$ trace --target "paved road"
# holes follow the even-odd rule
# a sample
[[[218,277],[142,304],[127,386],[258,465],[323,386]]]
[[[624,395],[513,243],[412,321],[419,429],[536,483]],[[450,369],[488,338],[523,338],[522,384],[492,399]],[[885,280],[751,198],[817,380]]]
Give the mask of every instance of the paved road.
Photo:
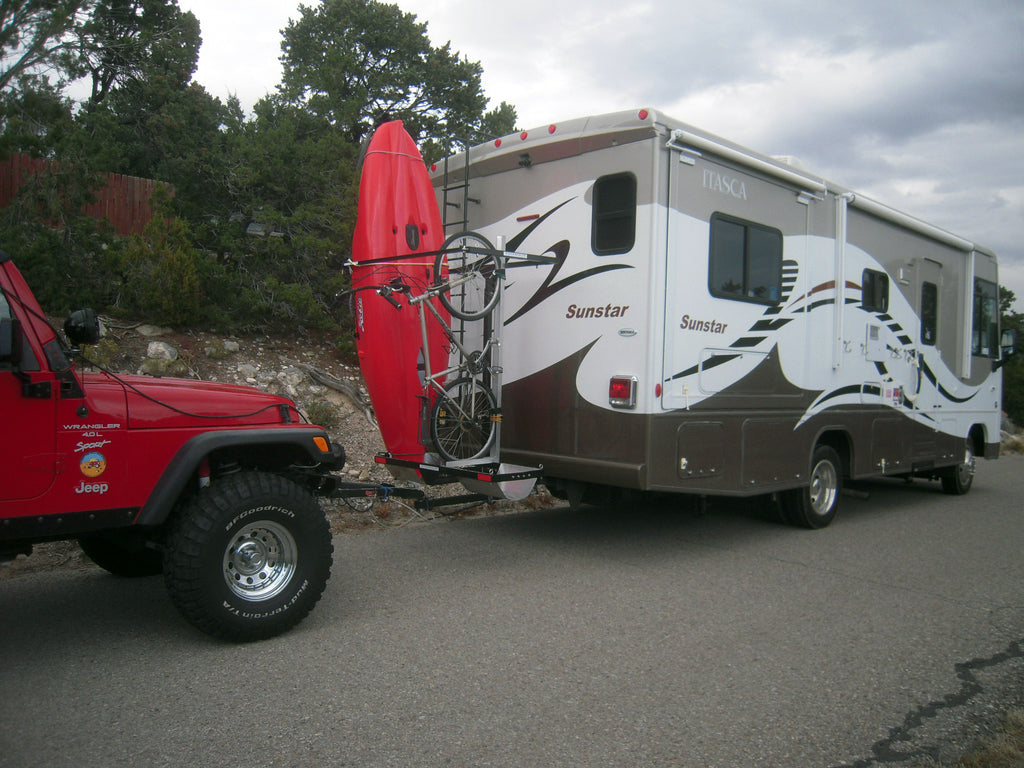
[[[336,570],[323,601],[305,623],[285,637],[245,647],[212,642],[180,621],[156,578],[125,582],[96,571],[32,575],[0,583],[0,766],[688,766],[864,766],[889,764],[937,747],[1024,690],[1024,515],[1020,500],[1024,458],[1011,457],[982,465],[968,497],[945,498],[932,483],[869,485],[870,499],[846,498],[839,519],[826,531],[803,532],[777,525],[753,503],[716,502],[703,518],[687,508],[656,506],[611,511],[559,509],[343,537],[336,542]]]

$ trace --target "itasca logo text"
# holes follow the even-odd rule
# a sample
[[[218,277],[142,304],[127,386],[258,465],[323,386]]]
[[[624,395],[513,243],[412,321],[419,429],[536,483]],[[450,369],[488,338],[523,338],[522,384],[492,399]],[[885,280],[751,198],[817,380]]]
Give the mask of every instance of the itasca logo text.
[[[747,191],[743,180],[713,171],[709,169],[704,169],[703,174],[703,187],[738,199],[747,200]]]

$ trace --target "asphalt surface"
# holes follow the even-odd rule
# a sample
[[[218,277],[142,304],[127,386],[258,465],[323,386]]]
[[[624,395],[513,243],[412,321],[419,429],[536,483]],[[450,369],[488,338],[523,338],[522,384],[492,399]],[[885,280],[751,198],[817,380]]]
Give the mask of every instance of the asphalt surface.
[[[1024,513],[1021,502],[1024,457],[981,463],[974,487],[967,497],[944,497],[935,483],[889,481],[863,486],[870,498],[847,497],[833,526],[811,533],[775,523],[763,502],[713,502],[706,516],[681,503],[611,509],[547,510],[500,517],[443,522],[336,539],[335,570],[322,602],[303,624],[282,638],[240,647],[210,640],[185,624],[172,609],[159,578],[123,581],[94,570],[35,574],[0,582],[0,766],[838,766],[913,765],[924,755],[948,757],[1024,698]]]

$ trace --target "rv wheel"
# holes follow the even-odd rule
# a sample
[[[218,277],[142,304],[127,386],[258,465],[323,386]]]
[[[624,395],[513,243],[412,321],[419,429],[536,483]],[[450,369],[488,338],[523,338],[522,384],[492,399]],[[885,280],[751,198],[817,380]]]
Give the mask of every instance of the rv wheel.
[[[813,453],[809,483],[806,487],[791,490],[780,494],[780,501],[784,518],[791,525],[813,529],[818,529],[828,526],[836,516],[842,485],[842,465],[839,456],[831,447],[822,445],[817,447]]]
[[[975,473],[976,463],[974,454],[969,445],[965,450],[964,461],[958,465],[947,470],[945,474],[941,477],[942,489],[944,493],[954,495],[964,495],[970,490]]]

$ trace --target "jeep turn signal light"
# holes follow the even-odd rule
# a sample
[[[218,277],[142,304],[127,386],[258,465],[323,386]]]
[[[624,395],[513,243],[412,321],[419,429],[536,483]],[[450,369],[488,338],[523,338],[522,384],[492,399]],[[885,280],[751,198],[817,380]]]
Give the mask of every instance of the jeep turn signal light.
[[[320,451],[324,453],[330,453],[330,447],[327,440],[321,436],[317,436],[313,438],[315,444]]]
[[[616,408],[636,408],[637,377],[633,376],[615,376],[611,378],[609,386],[609,401],[610,405]]]

